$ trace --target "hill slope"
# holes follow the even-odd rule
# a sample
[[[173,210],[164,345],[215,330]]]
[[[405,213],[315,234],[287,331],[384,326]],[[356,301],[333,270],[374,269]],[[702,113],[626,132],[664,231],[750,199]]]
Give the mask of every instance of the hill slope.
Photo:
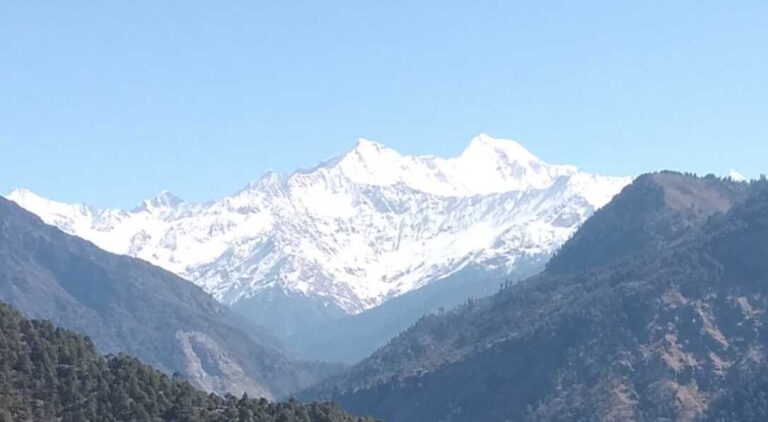
[[[257,336],[257,328],[244,325],[227,309],[196,286],[168,272],[137,259],[104,252],[92,244],[44,224],[39,218],[7,200],[0,198],[0,299],[14,305],[30,317],[48,319],[59,325],[89,335],[101,351],[108,353],[124,352],[134,355],[168,373],[179,372],[200,388],[222,392],[244,392],[257,396],[273,397],[286,394],[313,379],[299,368],[265,335]]]
[[[279,404],[271,403],[263,399],[236,398],[230,395],[225,398],[195,390],[186,382],[172,378],[126,355],[100,357],[87,338],[56,327],[47,321],[29,321],[7,305],[0,303],[0,413],[0,421],[122,421],[174,421],[309,422],[361,422],[369,420],[352,416],[330,403],[302,405],[294,401]]]
[[[768,370],[764,369],[753,376],[742,380],[733,380],[737,383],[741,383],[735,388],[726,392],[712,403],[705,417],[701,419],[706,422],[729,422],[733,421],[746,422],[763,422],[768,420]]]
[[[768,329],[762,321],[768,305],[768,183],[749,184],[664,173],[642,176],[593,217],[565,246],[542,275],[443,315],[429,316],[349,371],[306,393],[312,397],[333,397],[351,409],[371,413],[392,421],[425,420],[451,421],[506,420],[566,421],[571,420],[693,420],[705,414],[711,402],[765,367]]]

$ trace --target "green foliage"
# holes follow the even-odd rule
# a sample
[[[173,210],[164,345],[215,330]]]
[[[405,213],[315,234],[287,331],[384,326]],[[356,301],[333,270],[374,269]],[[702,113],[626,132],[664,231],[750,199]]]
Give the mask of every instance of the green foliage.
[[[189,383],[166,375],[126,355],[101,357],[97,354],[90,340],[67,330],[56,327],[48,321],[27,320],[6,304],[0,303],[0,422],[13,421],[59,421],[63,422],[98,421],[147,421],[222,422],[226,421],[325,422],[361,422],[370,420],[349,415],[333,403],[321,403],[303,404],[293,400],[283,403],[273,403],[263,399],[239,398],[230,395],[223,397],[195,390]]]

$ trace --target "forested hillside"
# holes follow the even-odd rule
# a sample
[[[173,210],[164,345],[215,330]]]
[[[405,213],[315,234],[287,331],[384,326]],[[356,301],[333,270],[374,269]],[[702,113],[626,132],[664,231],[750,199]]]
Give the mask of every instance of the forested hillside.
[[[768,370],[762,370],[759,374],[742,382],[742,385],[726,393],[713,403],[705,418],[703,418],[704,422],[730,422],[734,421],[745,422],[761,422],[768,421]]]
[[[390,421],[434,420],[451,421],[695,420],[707,416],[711,406],[765,369],[768,329],[763,322],[768,305],[768,182],[737,183],[712,177],[702,178],[670,173],[643,175],[582,227],[551,263],[544,273],[486,299],[466,302],[465,306],[443,315],[430,315],[349,371],[306,393],[307,397],[332,397],[350,410],[372,414]]]
[[[0,303],[0,422],[34,421],[137,421],[215,421],[346,422],[369,421],[371,419],[352,416],[330,402],[304,405],[297,402],[273,403],[266,400],[231,396],[221,397],[196,390],[187,382],[166,375],[126,355],[101,357],[96,352],[92,343],[85,337],[55,326],[47,321],[28,320],[4,303]]]

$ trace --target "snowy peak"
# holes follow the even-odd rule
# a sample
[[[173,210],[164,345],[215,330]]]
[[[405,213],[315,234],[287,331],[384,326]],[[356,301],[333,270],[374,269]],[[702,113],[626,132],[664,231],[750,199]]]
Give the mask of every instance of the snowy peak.
[[[736,182],[744,182],[748,181],[748,178],[742,174],[734,170],[730,170],[728,173],[728,177],[732,180]]]
[[[13,190],[5,196],[7,200],[8,199],[15,202],[20,201],[50,201],[44,198],[43,198],[29,190],[24,188],[18,188]]]
[[[284,181],[282,175],[273,171],[267,171],[260,179],[249,182],[238,194],[246,194],[250,192],[276,191],[280,189]]]
[[[154,196],[150,199],[143,203],[154,208],[174,208],[183,203],[184,201],[180,198],[167,190],[163,190]]]
[[[495,138],[485,134],[480,134],[471,140],[469,145],[462,153],[460,158],[464,160],[471,160],[486,161],[503,159],[509,163],[520,162],[536,162],[543,163],[540,159],[534,155],[519,143],[512,140]]]
[[[166,190],[163,190],[149,199],[143,201],[138,207],[134,208],[131,212],[136,213],[148,212],[149,213],[167,216],[177,211],[184,202],[183,200],[170,192]]]
[[[380,160],[396,161],[403,158],[399,152],[381,143],[363,138],[359,138],[354,147],[335,160],[330,160],[331,166],[343,166],[348,167],[354,165],[369,167],[373,169],[382,167]]]
[[[56,216],[60,221],[64,219],[71,218],[82,215],[91,215],[96,212],[92,207],[81,204],[70,204],[56,201],[42,197],[34,193],[27,189],[19,188],[11,191],[5,198],[40,216],[47,215]]]
[[[403,157],[395,150],[377,142],[361,138],[353,149],[342,156],[335,164],[334,168],[351,181],[355,183],[383,186],[395,184],[401,181],[398,169],[402,169]]]
[[[578,170],[574,166],[551,165],[538,158],[518,142],[507,139],[494,138],[486,134],[481,134],[473,139],[470,144],[458,158],[453,160],[458,170],[457,175],[466,187],[467,191],[476,194],[487,194],[536,189],[543,189],[553,185],[559,176],[576,174]]]
[[[362,139],[347,153],[312,170],[299,173],[303,184],[307,183],[306,177],[323,179],[323,183],[337,186],[345,180],[354,184],[378,186],[391,186],[401,184],[418,191],[440,196],[461,197],[545,188],[552,185],[559,176],[577,174],[577,169],[572,166],[551,165],[538,158],[518,142],[506,139],[496,138],[486,134],[481,134],[471,140],[467,147],[458,157],[448,158],[402,155],[397,151],[378,142]],[[326,178],[335,179],[331,183]]]
[[[364,138],[359,138],[355,147],[347,154],[355,154],[362,157],[375,158],[383,154],[392,154],[399,155],[396,151],[381,143]]]

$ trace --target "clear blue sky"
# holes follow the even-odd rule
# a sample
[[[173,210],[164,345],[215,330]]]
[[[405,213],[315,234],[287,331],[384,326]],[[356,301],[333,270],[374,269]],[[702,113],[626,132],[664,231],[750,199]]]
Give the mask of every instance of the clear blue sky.
[[[768,170],[768,1],[437,1],[261,2],[141,1],[119,2],[8,1],[0,3],[0,194],[21,186],[54,198],[106,206],[130,207],[164,187],[189,200],[206,200],[234,192],[269,169],[284,172],[311,165],[351,148],[359,136],[375,139],[405,152],[454,156],[479,132],[517,139],[546,161],[575,164],[589,171],[621,175],[663,168],[722,173],[732,168],[753,177]]]

